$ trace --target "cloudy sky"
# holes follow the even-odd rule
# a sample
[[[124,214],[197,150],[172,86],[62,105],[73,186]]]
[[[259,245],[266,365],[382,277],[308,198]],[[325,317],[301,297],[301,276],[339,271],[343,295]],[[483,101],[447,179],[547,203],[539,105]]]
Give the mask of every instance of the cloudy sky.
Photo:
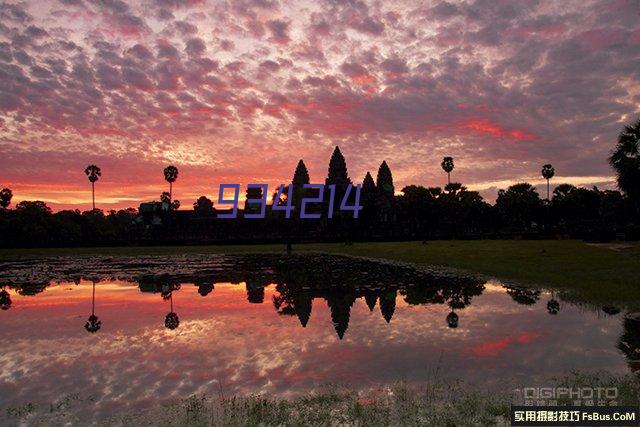
[[[120,1],[54,0],[3,3],[0,10],[0,186],[14,189],[14,203],[24,199],[42,199],[55,208],[90,208],[90,186],[82,171],[89,162],[99,164],[104,175],[97,185],[97,205],[104,208],[135,206],[143,199],[155,199],[165,188],[162,167],[174,163],[181,171],[173,193],[187,207],[201,194],[214,198],[220,183],[282,183],[290,181],[297,161],[304,158],[314,182],[323,182],[332,148],[338,144],[346,157],[351,179],[359,181],[385,158],[393,171],[397,192],[406,184],[441,185],[446,181],[438,163],[447,154],[457,160],[453,178],[493,200],[497,190],[521,179],[541,185],[540,165],[552,162],[558,174],[554,181],[608,187],[615,185],[606,158],[622,125],[640,116],[640,2],[636,0],[592,1],[506,1],[484,0],[457,3],[404,1],[162,0]]]

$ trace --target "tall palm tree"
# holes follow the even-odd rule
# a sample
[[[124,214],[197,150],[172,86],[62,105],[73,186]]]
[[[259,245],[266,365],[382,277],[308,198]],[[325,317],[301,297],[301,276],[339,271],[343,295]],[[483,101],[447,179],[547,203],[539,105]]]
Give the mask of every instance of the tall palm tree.
[[[617,173],[617,180],[619,188],[626,193],[629,198],[640,209],[640,119],[633,123],[625,126],[619,135],[616,147],[608,160],[610,164]]]
[[[101,175],[101,169],[97,166],[93,164],[87,166],[84,172],[87,176],[92,185],[92,200],[93,210],[95,210],[95,183]]]
[[[176,166],[170,165],[171,166],[167,166],[164,170],[164,176],[166,181],[170,183],[169,199],[172,200],[172,184],[177,180],[178,176],[178,170]]]
[[[170,292],[169,296],[170,304],[170,312],[166,315],[165,320],[165,327],[172,330],[177,328],[179,325],[179,319],[178,314],[174,312],[173,307],[173,301],[172,296],[173,292]]]
[[[454,168],[454,162],[453,157],[447,156],[445,157],[444,157],[442,162],[441,165],[442,169],[447,173],[448,180],[448,184],[452,183],[451,182],[450,178],[450,174]]]
[[[555,170],[551,164],[545,164],[542,168],[541,173],[544,179],[546,179],[547,183],[547,203],[550,199],[550,180],[555,174]]]
[[[95,288],[97,282],[93,281],[92,300],[92,312],[84,326],[88,333],[94,333],[98,331],[101,327],[102,322],[99,319],[95,314]]]
[[[452,310],[446,317],[447,324],[449,328],[457,328],[459,323],[459,316]]]

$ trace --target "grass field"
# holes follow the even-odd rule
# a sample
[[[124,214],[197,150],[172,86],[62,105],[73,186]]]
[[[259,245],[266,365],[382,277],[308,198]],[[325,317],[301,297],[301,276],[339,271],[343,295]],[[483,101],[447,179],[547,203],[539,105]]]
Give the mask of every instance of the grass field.
[[[640,245],[634,244],[628,248],[616,250],[592,246],[580,241],[560,240],[536,241],[514,240],[479,240],[475,241],[431,241],[424,244],[420,242],[387,242],[343,244],[337,243],[294,244],[294,251],[320,251],[451,267],[525,285],[537,285],[542,287],[573,291],[579,299],[593,303],[620,302],[632,305],[640,304]],[[283,252],[285,245],[258,245],[224,246],[111,247],[101,248],[29,249],[0,249],[0,259],[23,257],[70,255],[125,255],[129,256],[155,254]]]
[[[408,386],[402,383],[365,390],[328,386],[295,398],[285,399],[263,395],[235,396],[193,396],[178,400],[173,403],[128,413],[115,412],[108,420],[91,420],[77,416],[76,412],[84,405],[96,405],[80,395],[64,396],[49,405],[29,404],[0,411],[0,423],[4,425],[87,425],[97,421],[99,425],[218,426],[435,426],[482,425],[509,426],[510,404],[525,404],[522,394],[508,388],[499,392],[484,391],[459,381],[434,381],[418,386]],[[618,390],[617,405],[638,406],[640,394],[640,383],[634,375],[614,376],[603,371],[594,374],[575,373],[553,380],[552,385],[574,389],[585,387],[614,387]],[[559,404],[571,404],[570,399],[558,399]]]

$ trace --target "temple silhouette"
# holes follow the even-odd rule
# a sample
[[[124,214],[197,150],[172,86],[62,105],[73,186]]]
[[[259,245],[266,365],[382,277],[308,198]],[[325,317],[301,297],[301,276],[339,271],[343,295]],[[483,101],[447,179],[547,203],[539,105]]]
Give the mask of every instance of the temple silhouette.
[[[211,199],[202,195],[189,208],[172,198],[173,186],[178,184],[178,168],[170,165],[163,171],[170,191],[163,191],[158,201],[140,203],[139,207],[105,213],[99,209],[54,212],[42,201],[21,201],[13,210],[9,208],[13,194],[9,189],[3,189],[0,210],[0,247],[93,246],[108,245],[252,243],[286,243],[289,250],[293,243],[322,241],[337,242],[400,240],[520,238],[574,238],[602,241],[640,239],[640,203],[620,191],[580,188],[560,182],[551,192],[550,181],[556,174],[552,165],[543,165],[541,173],[547,184],[547,198],[541,198],[535,187],[527,183],[517,183],[499,191],[494,205],[487,203],[480,194],[451,179],[455,174],[453,157],[445,157],[442,164],[444,187],[429,187],[409,184],[398,191],[394,184],[391,165],[383,159],[374,175],[368,171],[360,182],[349,175],[347,161],[337,146],[330,157],[326,177],[322,179],[312,179],[303,160],[299,160],[293,172],[291,181],[283,184],[284,191],[263,195],[263,186],[244,189],[246,200],[266,199],[265,218],[256,219],[262,208],[259,203],[238,203],[237,218],[218,218],[232,211],[217,208]],[[321,215],[316,219],[299,219],[303,198],[317,196],[317,190],[304,189],[304,185],[314,182],[336,187],[332,215],[327,215],[330,208],[326,190],[323,202],[305,205],[308,213]],[[359,218],[355,219],[352,211],[338,209],[349,185],[361,185]],[[101,173],[100,168],[93,165],[87,174],[93,193]],[[288,203],[294,208],[293,214],[288,218],[283,210]],[[349,191],[348,206],[354,205],[355,191]]]

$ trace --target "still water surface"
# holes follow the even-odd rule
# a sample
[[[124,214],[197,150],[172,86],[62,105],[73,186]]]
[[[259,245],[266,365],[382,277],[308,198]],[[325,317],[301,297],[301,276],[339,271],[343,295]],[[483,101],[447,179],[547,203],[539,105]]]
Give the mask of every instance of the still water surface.
[[[86,410],[99,417],[117,410],[141,409],[194,394],[222,395],[261,393],[290,397],[332,383],[361,388],[374,387],[402,381],[412,384],[439,379],[460,379],[491,388],[512,385],[549,385],[549,377],[566,375],[570,370],[628,372],[637,365],[640,332],[620,314],[608,314],[600,309],[574,305],[544,291],[504,286],[500,283],[435,271],[325,255],[299,255],[288,257],[274,255],[123,258],[66,258],[0,263],[0,284],[6,292],[0,317],[0,408],[52,402],[64,396],[78,395],[92,403]]]

